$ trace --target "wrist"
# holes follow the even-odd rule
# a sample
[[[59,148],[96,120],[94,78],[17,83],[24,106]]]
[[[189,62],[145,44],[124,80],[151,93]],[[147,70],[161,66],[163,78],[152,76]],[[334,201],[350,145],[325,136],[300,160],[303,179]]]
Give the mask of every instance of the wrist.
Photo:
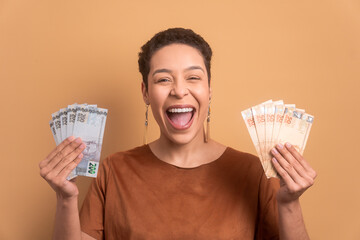
[[[57,200],[57,205],[64,206],[72,205],[76,203],[77,205],[78,201],[78,195],[73,196],[69,197],[65,197],[60,194],[56,194]]]
[[[297,200],[289,201],[290,202],[277,201],[279,210],[281,211],[296,212],[300,210],[301,212],[301,207],[299,199],[295,199]]]

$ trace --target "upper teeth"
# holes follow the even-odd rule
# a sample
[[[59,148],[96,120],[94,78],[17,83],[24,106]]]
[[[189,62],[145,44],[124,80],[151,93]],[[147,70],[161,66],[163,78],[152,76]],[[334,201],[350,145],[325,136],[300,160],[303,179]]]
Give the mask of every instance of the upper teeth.
[[[194,111],[193,110],[193,108],[172,108],[168,110],[168,112],[173,113],[188,112]]]

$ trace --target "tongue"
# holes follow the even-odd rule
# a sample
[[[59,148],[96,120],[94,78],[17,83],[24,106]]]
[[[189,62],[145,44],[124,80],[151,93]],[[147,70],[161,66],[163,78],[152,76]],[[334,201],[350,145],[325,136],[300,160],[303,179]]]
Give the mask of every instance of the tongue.
[[[176,125],[183,127],[184,126],[191,120],[192,114],[191,112],[185,112],[183,113],[168,113],[169,118],[175,126]]]

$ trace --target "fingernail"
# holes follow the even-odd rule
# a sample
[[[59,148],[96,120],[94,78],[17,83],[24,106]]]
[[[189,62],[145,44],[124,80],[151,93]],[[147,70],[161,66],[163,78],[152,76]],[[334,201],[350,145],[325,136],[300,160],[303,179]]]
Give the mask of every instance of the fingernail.
[[[276,159],[277,158],[272,158],[273,162],[278,163]]]
[[[273,155],[274,154],[279,154],[279,153],[274,147],[272,150]]]
[[[81,143],[81,138],[79,137],[74,141],[77,143]]]
[[[286,145],[286,147],[290,148],[292,145],[291,144],[287,142],[285,145]]]
[[[83,158],[83,154],[82,153],[78,155],[79,158]]]
[[[81,144],[80,147],[80,149],[83,149],[87,146],[85,144]]]
[[[279,143],[278,145],[277,143],[277,147],[280,149],[284,148],[283,147],[283,145]]]
[[[71,141],[74,140],[74,136],[70,136],[68,139]]]

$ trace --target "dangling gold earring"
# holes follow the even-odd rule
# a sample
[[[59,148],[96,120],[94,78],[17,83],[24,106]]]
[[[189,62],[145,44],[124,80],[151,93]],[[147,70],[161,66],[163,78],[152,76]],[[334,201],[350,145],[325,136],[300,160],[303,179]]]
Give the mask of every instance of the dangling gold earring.
[[[147,139],[148,123],[148,110],[149,104],[146,104],[145,120],[145,124],[144,135],[143,141],[144,145],[147,145]]]
[[[209,102],[208,111],[207,120],[206,120],[207,122],[206,127],[205,140],[206,144],[209,140],[210,138],[210,121],[211,107],[210,109],[211,99]]]

